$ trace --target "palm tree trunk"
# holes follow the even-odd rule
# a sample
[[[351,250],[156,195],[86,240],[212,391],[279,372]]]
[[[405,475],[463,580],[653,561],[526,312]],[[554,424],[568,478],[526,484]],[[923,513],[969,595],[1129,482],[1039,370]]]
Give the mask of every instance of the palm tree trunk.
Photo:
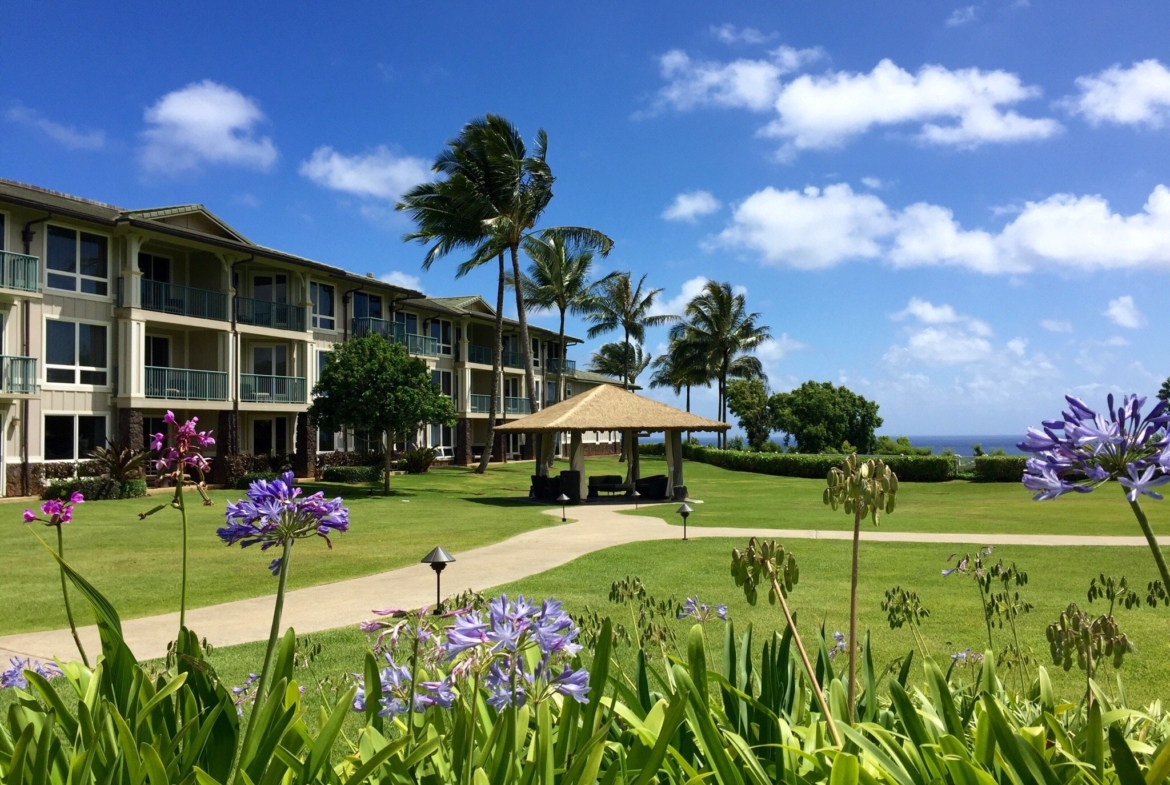
[[[630,359],[629,352],[629,329],[627,328],[624,333],[625,338],[623,346],[623,389],[628,391],[630,386],[629,381],[629,363]]]
[[[520,336],[525,360],[525,378],[531,413],[537,413],[539,406],[535,390],[534,367],[533,358],[526,317],[526,310],[521,282],[522,280],[518,255],[518,245],[512,245],[510,250],[513,272],[513,276]]]
[[[560,402],[564,400],[564,385],[565,369],[567,349],[565,339],[565,309],[561,307],[558,338],[560,358],[558,362],[558,371],[557,376],[556,401]]]
[[[491,402],[490,402],[487,440],[480,462],[475,471],[481,474],[485,472],[494,450],[495,428],[499,399],[502,394],[500,382],[502,358],[503,316],[505,293],[506,272],[503,252],[498,255],[499,275],[495,324],[495,334],[493,355],[492,386]]]

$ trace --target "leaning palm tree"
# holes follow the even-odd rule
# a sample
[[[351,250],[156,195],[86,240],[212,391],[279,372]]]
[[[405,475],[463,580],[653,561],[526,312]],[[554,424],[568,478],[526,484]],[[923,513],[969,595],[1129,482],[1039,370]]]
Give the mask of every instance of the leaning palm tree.
[[[578,316],[589,312],[602,284],[608,277],[598,281],[591,280],[594,255],[607,256],[613,244],[608,237],[585,240],[572,237],[559,228],[542,230],[538,235],[525,238],[523,247],[531,262],[527,276],[521,279],[525,301],[546,310],[556,309],[559,313],[559,328],[558,335],[559,357],[556,381],[556,401],[564,401],[564,382],[567,351],[565,335],[565,320],[567,312]]]
[[[634,385],[638,375],[647,368],[651,361],[650,355],[644,351],[640,344],[611,342],[604,344],[592,356],[588,370],[616,378],[625,378],[629,385]]]
[[[612,276],[607,280],[586,319],[594,325],[587,332],[589,339],[621,328],[624,334],[623,344],[629,344],[632,339],[639,344],[645,342],[645,328],[663,326],[678,321],[678,316],[663,314],[651,314],[655,299],[662,292],[661,288],[644,291],[646,277],[644,274],[635,288],[632,284],[632,278],[630,272]],[[630,370],[627,366],[621,376],[624,389],[630,389]]]
[[[698,367],[711,367],[717,382],[719,419],[725,422],[727,418],[726,390],[728,378],[764,378],[761,362],[751,352],[771,336],[769,327],[759,324],[760,314],[747,312],[745,295],[732,293],[731,284],[708,281],[701,293],[691,300],[684,312],[684,319],[671,329],[671,339],[675,346],[674,355],[678,363]],[[724,444],[725,434],[719,437],[720,446]]]
[[[693,386],[709,386],[714,375],[707,365],[699,363],[688,363],[686,357],[679,353],[676,342],[672,342],[666,353],[654,359],[650,366],[654,369],[650,378],[649,388],[670,388],[676,396],[685,392],[685,406],[688,414],[691,410],[691,391]]]

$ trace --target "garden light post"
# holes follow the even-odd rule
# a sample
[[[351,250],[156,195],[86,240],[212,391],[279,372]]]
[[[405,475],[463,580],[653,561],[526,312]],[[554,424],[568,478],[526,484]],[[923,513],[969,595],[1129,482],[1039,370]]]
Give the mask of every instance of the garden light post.
[[[637,491],[635,487],[632,491],[631,496],[635,502],[635,506],[636,510],[639,509],[639,501],[641,494]]]
[[[436,574],[436,612],[438,611],[438,607],[441,603],[441,573],[445,568],[448,563],[457,561],[440,546],[436,546],[433,550],[426,555],[420,563],[429,564]]]
[[[684,534],[682,540],[687,541],[687,519],[689,515],[693,510],[685,502],[678,508],[677,513],[682,517]]]
[[[562,522],[566,522],[567,518],[565,505],[571,500],[565,493],[561,493],[556,500],[562,504]]]

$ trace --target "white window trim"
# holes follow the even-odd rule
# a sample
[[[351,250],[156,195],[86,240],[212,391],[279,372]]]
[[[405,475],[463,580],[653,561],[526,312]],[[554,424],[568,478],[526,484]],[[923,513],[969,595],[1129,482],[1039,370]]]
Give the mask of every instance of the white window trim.
[[[111,274],[114,268],[113,237],[108,233],[59,222],[46,222],[43,234],[41,263],[43,292],[60,296],[69,296],[103,302],[114,302],[116,289]],[[48,286],[48,276],[50,271],[48,267],[48,230],[51,226],[77,232],[77,272],[72,274],[53,271],[58,275],[71,275],[78,280],[78,290],[66,290]],[[88,293],[80,291],[80,283],[82,279],[93,281],[101,281],[102,279],[82,275],[80,268],[80,236],[81,232],[106,238],[107,242],[107,295]],[[135,269],[137,269],[137,259],[135,259]]]
[[[47,316],[43,317],[41,357],[45,358],[45,362],[38,364],[42,366],[41,377],[42,387],[52,390],[113,391],[113,368],[111,347],[112,331],[110,323],[87,319],[75,318],[53,318]],[[47,361],[47,351],[48,333],[47,326],[48,322],[68,322],[74,324],[87,324],[104,328],[106,332],[106,356],[107,364],[105,368],[78,365],[66,366],[53,364],[53,368],[71,368],[77,372],[76,379],[80,380],[80,371],[105,371],[107,378],[106,384],[100,385],[84,384],[79,381],[74,383],[51,382],[47,380],[50,365]],[[75,360],[80,348],[75,327]]]
[[[248,436],[249,448],[252,455],[260,455],[256,452],[255,441],[255,432],[254,428],[256,422],[266,421],[272,423],[273,439],[273,453],[264,453],[264,455],[279,455],[275,452],[277,445],[277,431],[278,429],[277,420],[281,419],[285,419],[285,447],[289,448],[289,439],[288,428],[290,417],[286,414],[261,414],[251,418],[251,426],[248,430]]]
[[[77,418],[82,416],[89,417],[99,417],[105,420],[105,434],[107,441],[110,437],[110,412],[82,411],[43,411],[41,415],[41,435],[40,454],[43,462],[57,464],[75,463],[89,459],[78,454],[78,441],[79,433],[77,425]],[[62,417],[69,416],[73,417],[74,422],[73,431],[73,450],[75,457],[71,459],[46,459],[46,443],[47,429],[45,425],[45,417],[56,416]]]
[[[248,367],[251,368],[250,374],[257,376],[271,376],[274,378],[294,378],[292,375],[286,374],[282,376],[275,374],[260,374],[256,371],[255,358],[255,350],[259,348],[265,348],[272,349],[273,353],[272,359],[273,371],[275,371],[277,364],[276,349],[281,347],[285,348],[286,352],[285,365],[286,363],[286,371],[292,367],[293,363],[293,349],[289,344],[278,342],[273,343],[257,342],[249,345],[248,358]]]
[[[11,224],[11,215],[9,211],[0,209],[0,219],[3,219],[3,231],[0,231],[0,251],[11,251],[7,242],[7,237]]]
[[[322,282],[317,280],[310,280],[310,298],[311,302],[310,313],[310,321],[311,329],[328,332],[338,332],[338,323],[341,319],[338,315],[337,300],[337,288],[335,284]],[[317,313],[317,305],[316,298],[312,297],[312,288],[317,286],[317,291],[320,292],[320,287],[327,286],[333,290],[332,301],[333,299],[333,315],[328,317],[319,317]],[[319,326],[318,321],[319,318],[327,318],[333,320],[334,327],[327,327]]]

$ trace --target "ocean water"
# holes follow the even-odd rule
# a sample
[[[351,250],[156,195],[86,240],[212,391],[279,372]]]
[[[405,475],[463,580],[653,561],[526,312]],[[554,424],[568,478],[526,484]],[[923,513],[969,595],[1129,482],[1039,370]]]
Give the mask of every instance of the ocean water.
[[[937,436],[927,435],[921,436],[907,435],[914,446],[927,446],[932,448],[934,454],[939,454],[948,447],[956,455],[969,457],[974,455],[973,446],[979,443],[987,455],[998,449],[1003,449],[1007,455],[1023,455],[1016,445],[1023,440],[1024,433],[1007,435],[961,435]],[[714,444],[714,437],[708,434],[697,434],[698,441],[709,445]],[[661,435],[655,435],[642,441],[662,441]],[[902,434],[891,435],[892,439]]]

